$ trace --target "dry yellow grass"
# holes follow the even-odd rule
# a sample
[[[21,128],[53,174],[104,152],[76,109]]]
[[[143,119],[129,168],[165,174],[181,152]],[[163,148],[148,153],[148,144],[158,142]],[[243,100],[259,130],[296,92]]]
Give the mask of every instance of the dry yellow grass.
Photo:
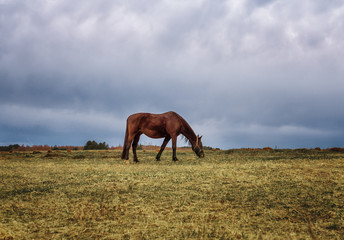
[[[34,154],[26,153],[0,154],[0,239],[192,239],[344,239],[344,153],[312,151],[301,152],[289,150],[277,151],[207,151],[205,159],[198,159],[189,151],[178,151],[179,162],[171,162],[171,152],[164,153],[160,162],[154,160],[156,152],[146,150],[138,153],[141,160],[139,164],[127,164],[119,159],[120,151],[84,151],[60,152]]]

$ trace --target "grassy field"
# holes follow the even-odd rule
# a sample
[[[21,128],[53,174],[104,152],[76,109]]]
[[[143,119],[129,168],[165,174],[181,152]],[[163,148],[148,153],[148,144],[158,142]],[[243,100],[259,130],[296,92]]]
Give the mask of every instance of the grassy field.
[[[26,152],[0,153],[0,239],[344,239],[344,153],[309,150],[280,150],[266,151],[250,150],[207,151],[205,158],[199,159],[189,150],[179,150],[178,154],[179,162],[171,162],[171,151],[164,152],[160,162],[154,161],[156,151],[137,151],[141,162],[137,164],[126,164],[120,159],[120,151],[86,151]]]

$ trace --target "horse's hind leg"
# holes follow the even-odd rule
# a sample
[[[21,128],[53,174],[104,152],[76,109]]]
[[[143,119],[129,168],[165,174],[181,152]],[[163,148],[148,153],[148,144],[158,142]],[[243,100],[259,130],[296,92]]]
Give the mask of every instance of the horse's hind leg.
[[[177,140],[177,136],[173,136],[172,138],[172,142],[173,156],[173,161],[178,161],[177,157],[176,156],[176,152]]]
[[[138,162],[137,154],[136,151],[140,137],[140,134],[137,134],[134,139],[132,144],[132,148],[134,157],[134,162]]]
[[[167,136],[169,137],[165,137],[165,138],[162,145],[161,146],[160,150],[156,157],[156,160],[159,161],[160,161],[160,159],[161,155],[169,141],[170,141],[171,137]]]
[[[127,160],[129,160],[129,155],[130,145],[130,141],[129,144],[127,142],[123,147],[122,159]]]
[[[129,159],[129,151],[133,141],[134,137],[132,134],[128,134],[128,136],[125,141],[123,148],[122,157],[122,159],[127,160]]]
[[[126,159],[126,148],[124,144],[122,152],[121,159],[124,159],[122,160]]]

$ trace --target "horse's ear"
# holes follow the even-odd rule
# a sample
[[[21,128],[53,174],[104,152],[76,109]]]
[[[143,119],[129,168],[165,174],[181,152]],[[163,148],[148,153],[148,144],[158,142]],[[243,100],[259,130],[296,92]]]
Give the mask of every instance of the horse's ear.
[[[199,139],[202,140],[200,139],[204,136],[200,136]]]

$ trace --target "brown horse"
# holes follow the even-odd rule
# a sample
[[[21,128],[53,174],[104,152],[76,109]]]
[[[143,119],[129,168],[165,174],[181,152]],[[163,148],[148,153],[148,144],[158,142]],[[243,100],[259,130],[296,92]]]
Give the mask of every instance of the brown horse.
[[[129,160],[129,151],[131,144],[134,156],[134,161],[138,162],[136,151],[137,146],[141,135],[144,134],[151,138],[165,138],[157,155],[155,160],[159,161],[162,153],[169,141],[172,139],[173,161],[177,161],[176,152],[176,147],[177,139],[178,135],[182,134],[190,143],[194,152],[195,152],[198,157],[204,157],[203,146],[202,147],[201,137],[195,134],[191,127],[189,125],[181,116],[174,112],[167,112],[162,114],[138,113],[132,115],[128,117],[127,122],[125,138],[124,142],[122,155],[122,159]]]

